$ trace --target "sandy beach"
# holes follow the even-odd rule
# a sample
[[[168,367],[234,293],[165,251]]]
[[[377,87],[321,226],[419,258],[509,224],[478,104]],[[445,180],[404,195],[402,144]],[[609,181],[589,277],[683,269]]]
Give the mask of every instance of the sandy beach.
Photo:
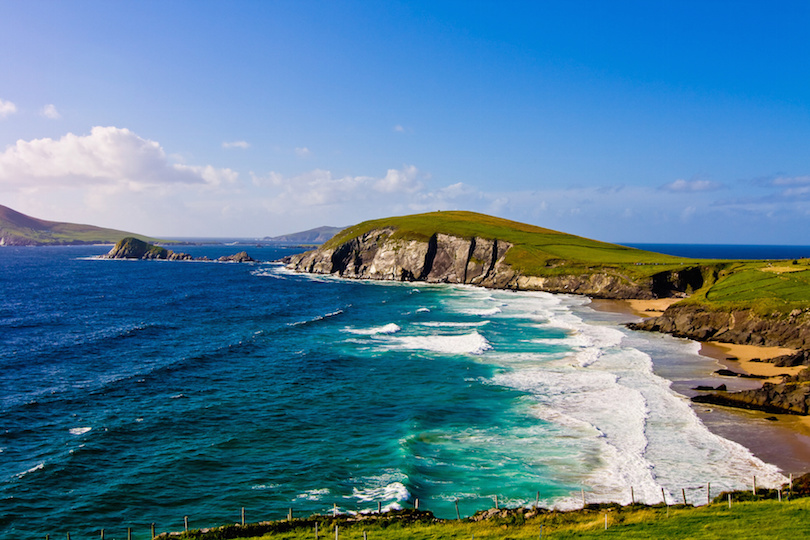
[[[699,412],[702,418],[722,435],[743,444],[764,459],[781,467],[787,472],[804,472],[810,469],[810,416],[783,414],[773,414],[741,409],[716,407],[713,413],[709,408]],[[701,342],[700,354],[717,362],[733,372],[769,377],[756,382],[781,382],[783,375],[794,375],[807,366],[777,367],[765,360],[795,352],[795,349],[714,342]],[[641,317],[659,316],[667,307],[681,299],[620,300],[592,299],[591,307],[597,310]],[[728,431],[715,416],[720,409],[725,409],[724,414],[732,414],[749,419],[744,430]],[[802,464],[802,471],[796,470],[797,464]],[[777,419],[767,423],[766,418]]]

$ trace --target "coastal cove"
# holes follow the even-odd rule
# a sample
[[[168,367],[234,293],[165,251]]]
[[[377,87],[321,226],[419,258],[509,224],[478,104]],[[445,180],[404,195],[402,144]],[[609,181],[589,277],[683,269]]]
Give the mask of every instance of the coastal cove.
[[[765,421],[757,413],[704,414],[686,401],[689,387],[717,383],[716,364],[699,354],[695,342],[623,328],[628,315],[595,310],[589,298],[575,295],[504,291],[457,285],[348,280],[292,273],[274,263],[97,260],[110,246],[48,248],[5,248],[2,258],[4,286],[2,361],[2,415],[9,420],[1,437],[0,495],[10,508],[0,524],[0,538],[38,537],[67,531],[92,537],[111,522],[132,524],[135,530],[180,530],[186,514],[194,527],[232,523],[244,505],[249,520],[280,519],[291,506],[297,515],[329,511],[335,504],[343,512],[411,506],[415,499],[439,516],[453,517],[456,497],[465,516],[491,506],[494,494],[507,506],[533,503],[539,490],[541,505],[571,508],[581,504],[580,489],[593,501],[629,502],[629,485],[641,501],[659,502],[662,487],[673,498],[684,489],[691,501],[708,481],[717,490],[747,487],[754,474],[763,487],[783,482],[787,473],[802,473],[800,452],[782,463],[759,451],[778,440],[784,424]],[[188,246],[191,256],[215,259],[233,252],[228,246]],[[249,253],[257,260],[277,259],[291,252],[262,247]]]

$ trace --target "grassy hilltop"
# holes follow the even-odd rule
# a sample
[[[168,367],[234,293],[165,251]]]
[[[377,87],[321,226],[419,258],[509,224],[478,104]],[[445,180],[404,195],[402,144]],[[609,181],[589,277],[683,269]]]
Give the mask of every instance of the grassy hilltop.
[[[694,268],[700,269],[704,284],[684,302],[699,303],[718,310],[751,309],[761,314],[782,313],[810,307],[810,260],[766,261],[703,260],[671,256],[598,241],[535,226],[472,212],[447,211],[371,220],[349,227],[324,244],[324,248],[334,248],[373,229],[394,228],[396,238],[426,240],[438,232],[464,238],[476,237],[506,241],[513,244],[504,261],[526,276],[581,275],[605,271],[624,276],[632,280],[646,278],[663,272]]]
[[[127,232],[88,225],[48,221],[28,216],[5,206],[0,205],[0,245],[28,245],[32,246],[49,245],[70,245],[115,243],[126,237],[134,237],[149,242],[162,242],[160,240]]]

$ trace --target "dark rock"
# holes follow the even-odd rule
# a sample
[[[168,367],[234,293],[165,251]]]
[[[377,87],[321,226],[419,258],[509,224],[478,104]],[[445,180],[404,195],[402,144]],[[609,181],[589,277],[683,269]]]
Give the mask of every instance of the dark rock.
[[[228,256],[223,256],[217,259],[220,262],[257,262],[252,258],[244,251],[232,255]]]
[[[167,259],[172,252],[162,247],[150,244],[146,242],[133,237],[128,237],[119,241],[103,258],[116,259]]]
[[[661,332],[701,341],[719,341],[731,343],[789,347],[799,349],[810,349],[810,313],[804,312],[793,317],[776,314],[772,316],[762,316],[749,309],[731,311],[713,310],[699,304],[676,304],[669,307],[661,316],[649,318],[627,325],[630,329]],[[810,353],[805,353],[787,361],[810,364]]]
[[[769,417],[765,417],[764,420],[771,421],[778,421],[778,418],[774,416],[767,416]]]

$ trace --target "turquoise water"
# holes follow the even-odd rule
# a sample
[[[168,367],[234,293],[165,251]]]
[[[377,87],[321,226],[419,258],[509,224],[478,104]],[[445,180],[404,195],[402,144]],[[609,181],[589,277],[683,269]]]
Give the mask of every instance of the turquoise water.
[[[580,505],[583,488],[589,501],[629,502],[631,485],[637,499],[659,503],[662,487],[672,499],[684,489],[696,500],[707,481],[717,490],[746,486],[754,473],[761,485],[783,481],[783,475],[739,445],[710,433],[662,372],[679,384],[709,376],[713,367],[698,356],[693,343],[628,332],[608,316],[595,314],[584,297],[486,290],[459,286],[357,282],[291,274],[278,265],[91,260],[106,247],[0,250],[0,502],[0,538],[38,538],[71,532],[72,538],[123,537],[131,526],[134,538],[146,538],[153,521],[158,531],[182,530],[185,515],[193,528],[236,522],[243,506],[249,521],[283,518],[290,507],[298,515],[332,511],[359,512],[414,505],[415,500],[441,517],[454,517],[456,498],[463,516],[491,506],[496,495],[502,505],[534,504],[565,508]],[[227,247],[187,247],[183,251],[214,257],[235,251]],[[273,260],[291,251],[266,248],[251,251],[253,257]]]

